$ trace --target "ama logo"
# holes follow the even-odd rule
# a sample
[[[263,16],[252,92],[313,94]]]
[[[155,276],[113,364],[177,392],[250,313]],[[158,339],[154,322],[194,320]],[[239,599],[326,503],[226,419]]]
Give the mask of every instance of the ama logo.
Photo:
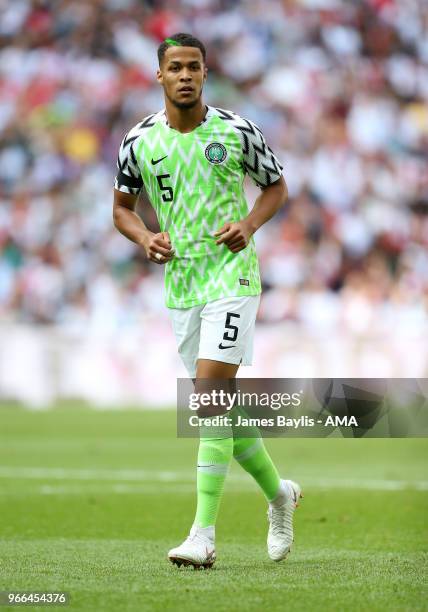
[[[384,401],[387,390],[387,380],[383,379],[313,379],[313,391],[321,406],[319,416],[326,415],[324,425],[334,427],[352,427],[354,437],[362,437],[377,424],[385,412]]]

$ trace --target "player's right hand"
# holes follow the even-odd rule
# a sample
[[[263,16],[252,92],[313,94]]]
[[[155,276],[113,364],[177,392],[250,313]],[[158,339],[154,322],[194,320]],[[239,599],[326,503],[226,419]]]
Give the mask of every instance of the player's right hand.
[[[162,265],[173,259],[175,252],[172,248],[171,241],[168,232],[151,233],[143,245],[145,249],[148,259],[153,262]]]

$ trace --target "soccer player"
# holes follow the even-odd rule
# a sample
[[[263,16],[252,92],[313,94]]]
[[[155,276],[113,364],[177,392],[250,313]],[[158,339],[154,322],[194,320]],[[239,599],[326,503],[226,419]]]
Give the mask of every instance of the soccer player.
[[[230,111],[205,105],[202,100],[203,87],[207,77],[205,46],[192,35],[179,33],[163,41],[158,50],[159,68],[156,79],[164,90],[165,108],[143,119],[126,134],[120,146],[114,193],[114,224],[121,233],[144,249],[149,260],[165,267],[166,304],[170,313],[179,351],[190,377],[194,379],[234,379],[240,364],[251,365],[254,327],[261,289],[258,264],[253,235],[286,202],[288,194],[280,163],[266,143],[263,134],[255,124]],[[293,514],[301,493],[299,485],[289,480],[281,480],[260,436],[249,438],[234,436],[233,428],[226,427],[217,431],[213,437],[200,437],[197,466],[197,502],[196,515],[188,538],[179,546],[169,551],[168,557],[173,563],[209,568],[215,560],[215,524],[226,475],[232,456],[252,475],[261,488],[269,504],[268,554],[275,562],[285,558],[293,542]],[[157,233],[150,232],[135,211],[138,195],[144,186],[157,215],[161,231]],[[247,172],[262,190],[250,212],[244,195],[243,181]]]

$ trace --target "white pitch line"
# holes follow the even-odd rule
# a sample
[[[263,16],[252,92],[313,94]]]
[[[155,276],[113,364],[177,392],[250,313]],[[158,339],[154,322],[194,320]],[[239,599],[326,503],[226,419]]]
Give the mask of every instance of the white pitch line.
[[[70,480],[99,480],[122,481],[156,481],[175,482],[181,480],[185,481],[189,480],[189,472],[163,471],[137,470],[116,470],[94,469],[81,469],[40,467],[36,468],[28,467],[14,467],[0,466],[0,478],[44,479],[61,480],[65,479]]]
[[[302,478],[301,481],[306,488],[323,489],[348,489],[371,490],[394,491],[413,489],[424,491],[428,490],[428,481],[420,480],[411,481],[383,479],[355,479],[351,478],[347,479],[323,478]]]
[[[42,485],[29,492],[34,494],[51,495],[71,495],[75,494],[80,495],[84,494],[93,495],[99,494],[102,495],[107,493],[110,494],[161,494],[165,493],[165,489],[160,489],[158,484],[153,483],[136,485],[130,484],[117,484],[102,486],[92,486],[87,488],[83,488],[79,486],[55,485]],[[168,494],[173,493],[193,493],[195,490],[195,486],[191,484],[175,483],[177,484],[169,484],[167,490]],[[28,490],[25,492],[28,494]]]
[[[55,468],[45,467],[16,467],[0,466],[0,478],[6,479],[80,481],[110,481],[100,487],[104,490],[113,490],[116,486],[117,492],[124,492],[124,484],[109,484],[116,483],[137,482],[136,486],[128,485],[127,491],[139,493],[138,488],[148,490],[156,487],[156,483],[181,483],[176,488],[180,488],[182,483],[183,489],[195,481],[195,471],[190,469],[182,472],[174,471],[84,469]],[[408,481],[404,480],[353,478],[319,478],[301,476],[297,478],[305,489],[350,489],[394,491],[407,489],[428,490],[428,480],[416,480]],[[232,474],[228,474],[228,480],[245,487],[253,485],[251,479],[247,474]],[[86,488],[80,487],[80,492]],[[118,491],[121,486],[123,491]],[[89,486],[85,490],[90,490]]]

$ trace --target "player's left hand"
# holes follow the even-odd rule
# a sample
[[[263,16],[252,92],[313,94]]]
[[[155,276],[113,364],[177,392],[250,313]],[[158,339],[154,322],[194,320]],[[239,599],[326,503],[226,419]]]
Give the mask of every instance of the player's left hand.
[[[240,222],[229,223],[225,223],[213,236],[221,236],[216,242],[217,245],[224,244],[228,247],[231,252],[236,253],[246,248],[250,240],[252,234],[245,221],[238,221]]]

